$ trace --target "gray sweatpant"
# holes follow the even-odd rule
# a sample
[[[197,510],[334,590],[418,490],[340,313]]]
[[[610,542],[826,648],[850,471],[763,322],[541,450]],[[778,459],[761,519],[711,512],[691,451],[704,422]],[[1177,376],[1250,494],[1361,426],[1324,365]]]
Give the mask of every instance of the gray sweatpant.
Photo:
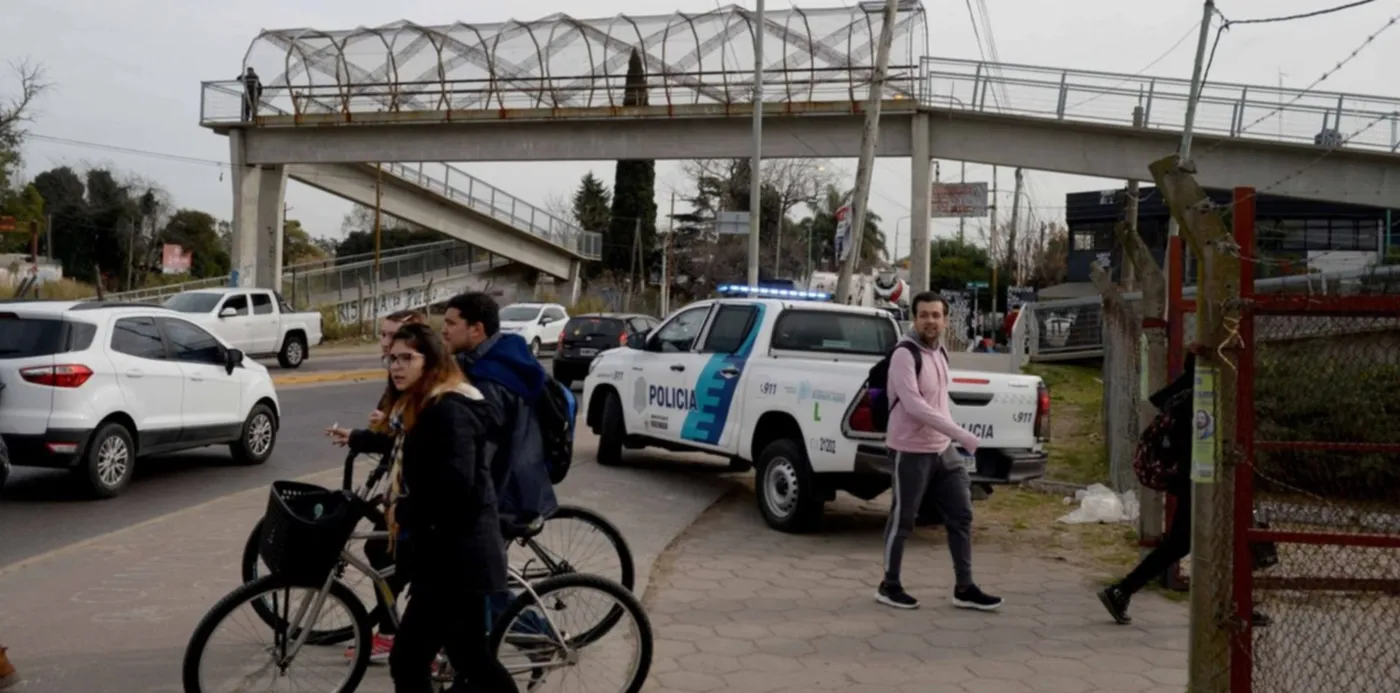
[[[884,554],[885,584],[899,586],[905,539],[912,533],[925,493],[930,493],[942,515],[958,588],[973,585],[971,565],[971,539],[972,505],[968,472],[963,468],[960,453],[951,445],[941,453],[909,453],[890,450],[892,465],[893,501],[884,536]]]

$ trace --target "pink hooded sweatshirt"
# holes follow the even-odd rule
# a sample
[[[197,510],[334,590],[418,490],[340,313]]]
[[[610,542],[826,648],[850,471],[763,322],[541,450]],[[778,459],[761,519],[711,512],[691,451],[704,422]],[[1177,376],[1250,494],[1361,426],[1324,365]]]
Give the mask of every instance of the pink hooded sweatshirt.
[[[888,400],[892,405],[887,426],[886,445],[889,449],[909,453],[942,453],[952,443],[957,443],[969,453],[976,452],[979,439],[958,425],[951,417],[948,392],[950,381],[947,352],[944,348],[931,349],[915,338],[906,335],[901,341],[911,342],[918,347],[922,364],[919,374],[915,375],[913,358],[908,349],[898,347],[893,353],[887,377],[889,393]]]

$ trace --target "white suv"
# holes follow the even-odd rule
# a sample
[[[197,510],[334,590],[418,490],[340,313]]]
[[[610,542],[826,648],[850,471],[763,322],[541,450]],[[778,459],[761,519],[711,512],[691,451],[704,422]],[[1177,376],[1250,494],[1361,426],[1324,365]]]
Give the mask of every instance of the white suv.
[[[273,383],[265,367],[244,357],[243,353],[173,311],[156,306],[97,302],[0,301],[0,432],[14,466],[69,468],[98,497],[115,497],[130,482],[136,457],[218,444],[228,444],[236,462],[259,465],[269,457],[276,442],[280,408]]]
[[[529,345],[532,354],[538,357],[542,350],[552,352],[557,350],[563,329],[569,317],[563,305],[548,303],[516,303],[499,309],[500,331],[521,336]]]

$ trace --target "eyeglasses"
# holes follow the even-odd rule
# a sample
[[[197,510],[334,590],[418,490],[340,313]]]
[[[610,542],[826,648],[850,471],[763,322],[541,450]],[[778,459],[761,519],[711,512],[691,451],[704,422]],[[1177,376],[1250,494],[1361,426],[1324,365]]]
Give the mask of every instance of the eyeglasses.
[[[406,366],[415,360],[421,358],[421,354],[413,353],[400,353],[398,354],[390,354],[384,357],[384,362],[387,367],[391,368],[396,365],[401,365]]]

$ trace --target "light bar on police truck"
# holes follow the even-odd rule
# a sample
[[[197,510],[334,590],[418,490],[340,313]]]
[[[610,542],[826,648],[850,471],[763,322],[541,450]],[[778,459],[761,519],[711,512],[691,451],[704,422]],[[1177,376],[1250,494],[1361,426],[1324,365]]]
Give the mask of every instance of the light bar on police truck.
[[[743,294],[757,297],[774,298],[788,298],[802,300],[810,300],[823,301],[830,300],[831,294],[823,292],[735,285],[722,285],[716,288],[719,293]]]

